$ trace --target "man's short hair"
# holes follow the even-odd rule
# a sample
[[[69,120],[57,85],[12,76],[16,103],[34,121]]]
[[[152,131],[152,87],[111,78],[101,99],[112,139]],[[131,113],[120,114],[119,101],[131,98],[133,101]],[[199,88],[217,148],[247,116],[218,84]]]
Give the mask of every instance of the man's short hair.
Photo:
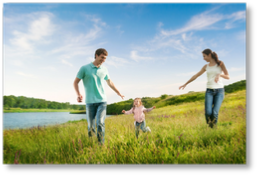
[[[96,50],[95,53],[94,57],[96,60],[96,55],[99,56],[102,54],[106,56],[108,55],[108,53],[104,48],[100,48]]]

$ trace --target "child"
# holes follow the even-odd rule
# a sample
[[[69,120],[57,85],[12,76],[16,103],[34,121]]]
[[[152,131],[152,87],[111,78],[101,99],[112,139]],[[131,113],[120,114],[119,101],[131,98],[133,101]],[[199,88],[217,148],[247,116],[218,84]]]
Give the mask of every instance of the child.
[[[146,127],[145,119],[145,115],[144,112],[149,112],[157,107],[154,106],[151,108],[146,109],[144,106],[143,106],[140,98],[136,98],[135,100],[134,98],[134,103],[132,108],[128,111],[122,110],[122,113],[127,114],[134,114],[135,124],[135,130],[136,136],[138,139],[139,129],[141,128],[143,132],[151,132],[150,128],[148,127]]]

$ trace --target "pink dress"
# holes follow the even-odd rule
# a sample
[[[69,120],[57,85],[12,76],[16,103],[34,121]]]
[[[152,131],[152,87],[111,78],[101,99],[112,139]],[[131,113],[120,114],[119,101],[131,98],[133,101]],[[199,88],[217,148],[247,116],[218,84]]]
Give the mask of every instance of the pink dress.
[[[125,114],[128,114],[126,115],[134,113],[134,118],[136,122],[140,123],[144,121],[145,120],[145,116],[144,112],[151,112],[149,111],[153,110],[153,108],[149,108],[147,109],[143,106],[138,106],[140,107],[136,107],[135,106],[134,111],[132,107],[129,111],[125,111]]]

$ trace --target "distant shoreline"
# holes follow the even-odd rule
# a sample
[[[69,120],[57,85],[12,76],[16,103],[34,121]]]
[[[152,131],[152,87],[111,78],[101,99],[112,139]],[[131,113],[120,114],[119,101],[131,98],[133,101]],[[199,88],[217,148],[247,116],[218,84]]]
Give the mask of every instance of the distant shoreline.
[[[16,113],[31,112],[77,112],[77,111],[69,109],[29,109],[15,108],[11,108],[9,109],[5,109],[4,108],[3,113]]]

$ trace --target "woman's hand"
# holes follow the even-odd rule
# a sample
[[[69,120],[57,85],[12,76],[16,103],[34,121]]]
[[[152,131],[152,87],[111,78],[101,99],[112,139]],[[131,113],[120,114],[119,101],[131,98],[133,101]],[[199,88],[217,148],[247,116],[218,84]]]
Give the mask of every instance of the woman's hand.
[[[125,110],[122,110],[122,113],[125,113]]]
[[[218,74],[215,78],[215,79],[216,84],[219,80],[220,74]]]
[[[182,89],[183,90],[186,86],[186,84],[185,84],[181,86],[180,85],[179,90]]]

